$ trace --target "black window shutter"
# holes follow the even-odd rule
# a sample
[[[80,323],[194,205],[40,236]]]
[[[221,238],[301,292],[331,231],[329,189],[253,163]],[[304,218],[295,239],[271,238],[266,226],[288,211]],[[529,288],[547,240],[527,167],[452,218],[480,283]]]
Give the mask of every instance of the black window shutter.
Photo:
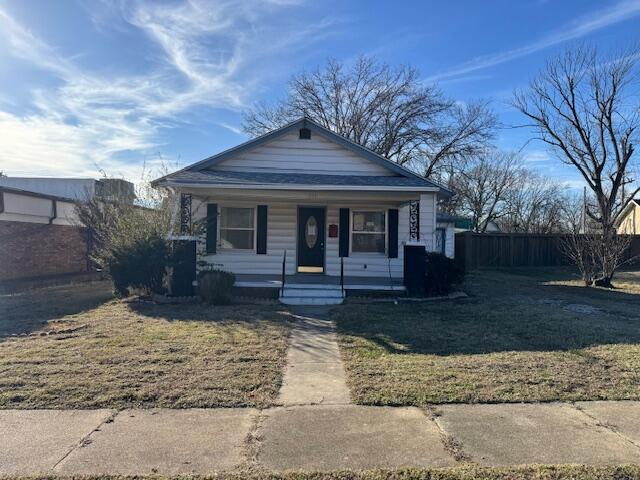
[[[217,233],[218,211],[218,204],[213,203],[209,203],[207,206],[206,229],[206,252],[209,254],[215,254],[217,246]]]
[[[348,208],[339,208],[339,257],[349,257],[349,220],[350,214]]]
[[[389,237],[388,242],[388,258],[398,258],[398,224],[399,214],[398,209],[388,209],[388,233]]]
[[[267,254],[267,227],[268,209],[267,205],[257,205],[257,231],[256,250],[257,254]]]

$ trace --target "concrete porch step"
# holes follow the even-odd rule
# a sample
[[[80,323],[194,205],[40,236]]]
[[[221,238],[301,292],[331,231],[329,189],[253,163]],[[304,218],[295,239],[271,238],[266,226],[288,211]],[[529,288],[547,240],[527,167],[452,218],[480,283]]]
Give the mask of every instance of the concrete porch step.
[[[343,297],[284,297],[280,296],[279,300],[282,304],[289,305],[338,305],[343,303]]]
[[[286,285],[280,295],[279,299],[283,304],[294,305],[334,305],[341,304],[343,300],[342,290],[340,286],[332,285],[308,284],[294,284]]]

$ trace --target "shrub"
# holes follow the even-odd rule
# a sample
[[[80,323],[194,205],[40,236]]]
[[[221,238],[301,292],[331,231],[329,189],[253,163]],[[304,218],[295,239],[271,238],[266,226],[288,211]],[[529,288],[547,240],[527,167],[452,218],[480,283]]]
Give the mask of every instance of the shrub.
[[[455,261],[440,253],[428,252],[426,256],[425,291],[425,295],[442,295],[450,293],[454,284],[458,284],[462,282],[464,275],[463,269],[456,264]]]
[[[163,279],[167,262],[168,249],[166,241],[160,237],[152,236],[114,245],[105,260],[105,265],[111,277],[115,293],[120,296],[126,296],[129,292],[129,288],[141,289],[146,292],[161,292],[163,288]]]
[[[146,293],[163,291],[163,281],[168,259],[169,247],[166,237],[170,223],[170,211],[168,198],[159,197],[154,201],[148,201],[149,207],[132,204],[129,198],[116,198],[104,200],[95,196],[76,205],[76,213],[80,222],[90,231],[92,241],[90,255],[92,260],[110,275],[116,295],[123,296],[128,295],[130,288],[139,289]]]
[[[198,286],[200,295],[205,302],[216,305],[230,304],[231,300],[232,288],[235,282],[235,277],[232,273],[220,270],[209,270],[200,272],[198,279]]]

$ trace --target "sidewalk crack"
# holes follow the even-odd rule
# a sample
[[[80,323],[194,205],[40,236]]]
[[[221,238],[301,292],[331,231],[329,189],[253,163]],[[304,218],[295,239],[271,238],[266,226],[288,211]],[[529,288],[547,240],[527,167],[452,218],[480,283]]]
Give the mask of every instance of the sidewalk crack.
[[[584,410],[582,407],[574,403],[567,403],[567,405],[573,408],[584,415],[590,419],[594,422],[596,426],[600,427],[616,435],[623,440],[640,450],[640,444],[636,442],[632,439],[622,433],[614,426],[600,420],[600,419]]]
[[[451,455],[456,462],[473,463],[472,457],[464,451],[462,442],[452,435],[447,432],[438,420],[441,414],[439,411],[431,407],[425,407],[420,409],[430,422],[431,420],[436,426],[440,434],[440,438],[445,450]]]
[[[250,428],[245,438],[243,451],[244,461],[239,467],[239,471],[244,472],[252,472],[260,469],[258,459],[264,436],[263,435],[263,427],[264,423],[269,416],[268,409],[262,409],[257,411]]]
[[[90,438],[94,432],[99,431],[103,425],[113,422],[115,418],[120,412],[116,410],[111,412],[94,428],[86,435],[81,438],[80,441],[75,444],[51,467],[51,471],[55,471],[58,466],[73,452],[79,448],[83,447],[92,443]]]

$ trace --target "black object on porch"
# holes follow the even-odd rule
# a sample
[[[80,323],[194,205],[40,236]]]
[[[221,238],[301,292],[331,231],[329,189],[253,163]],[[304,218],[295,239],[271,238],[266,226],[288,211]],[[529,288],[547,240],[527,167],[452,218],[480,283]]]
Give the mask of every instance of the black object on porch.
[[[404,283],[408,295],[415,296],[422,296],[425,292],[426,255],[425,245],[404,245]]]
[[[171,263],[173,270],[170,281],[171,283],[171,296],[190,296],[194,295],[194,290],[193,283],[196,278],[196,244],[195,240],[174,240],[172,246],[172,250]]]

